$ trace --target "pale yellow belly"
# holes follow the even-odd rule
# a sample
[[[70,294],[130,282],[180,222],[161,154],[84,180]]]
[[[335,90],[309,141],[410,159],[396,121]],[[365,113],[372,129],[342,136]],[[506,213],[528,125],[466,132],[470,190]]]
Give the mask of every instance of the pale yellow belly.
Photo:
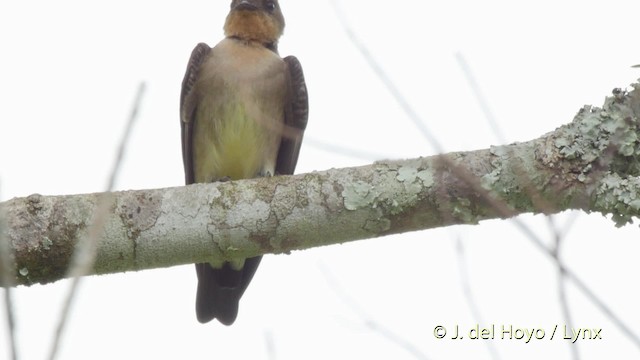
[[[194,176],[196,182],[210,182],[226,177],[233,179],[241,179],[274,174],[278,150],[281,138],[282,124],[282,118],[275,116],[280,109],[274,114],[264,109],[256,111],[251,111],[246,104],[239,103],[231,104],[223,104],[212,102],[208,107],[204,101],[197,114],[193,141],[194,151]]]

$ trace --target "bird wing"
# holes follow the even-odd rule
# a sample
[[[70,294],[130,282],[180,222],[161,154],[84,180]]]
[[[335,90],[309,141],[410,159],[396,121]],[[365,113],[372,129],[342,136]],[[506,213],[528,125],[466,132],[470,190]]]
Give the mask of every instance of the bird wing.
[[[180,100],[180,119],[181,129],[182,151],[185,174],[185,180],[187,185],[194,183],[193,154],[192,139],[193,141],[194,118],[198,101],[197,94],[194,90],[200,67],[212,49],[205,43],[199,43],[193,50],[187,66],[187,69],[182,84]]]
[[[307,89],[302,68],[300,63],[296,57],[292,56],[288,56],[284,58],[287,68],[289,81],[287,99],[287,104],[285,104],[285,125],[279,150],[276,166],[276,174],[293,174],[296,166],[305,128],[306,128],[308,117],[308,98]]]

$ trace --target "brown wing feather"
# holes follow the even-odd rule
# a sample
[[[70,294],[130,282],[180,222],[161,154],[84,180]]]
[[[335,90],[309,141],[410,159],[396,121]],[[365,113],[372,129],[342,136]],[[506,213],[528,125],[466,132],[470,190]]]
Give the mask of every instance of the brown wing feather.
[[[193,167],[192,144],[192,139],[194,124],[194,116],[197,105],[197,93],[193,91],[200,67],[204,60],[212,49],[205,43],[200,43],[193,49],[182,84],[180,100],[180,117],[182,148],[183,162],[185,173],[185,180],[187,185],[191,184],[195,181]]]
[[[296,57],[292,56],[288,56],[283,59],[287,66],[289,78],[289,88],[285,110],[285,128],[278,154],[276,169],[276,174],[293,174],[296,166],[304,131],[306,127],[308,118],[308,98],[306,85],[302,68],[300,63]]]

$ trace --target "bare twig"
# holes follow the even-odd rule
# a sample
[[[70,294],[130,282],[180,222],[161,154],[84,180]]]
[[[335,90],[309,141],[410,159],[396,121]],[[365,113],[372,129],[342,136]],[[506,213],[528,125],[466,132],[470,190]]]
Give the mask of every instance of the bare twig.
[[[456,249],[458,261],[460,277],[464,295],[473,316],[478,324],[483,324],[484,320],[481,312],[474,298],[469,281],[469,272],[466,263],[465,252],[464,245],[460,237],[456,237]],[[496,360],[501,359],[493,341],[486,341],[485,343],[492,359]]]
[[[462,53],[458,52],[454,55],[458,63],[467,80],[468,84],[481,108],[488,123],[499,142],[504,143],[507,141],[498,125],[494,115],[490,108],[487,100],[481,90],[471,69]],[[571,320],[566,297],[566,280],[564,272],[560,269],[559,273],[559,292],[561,309],[564,315],[566,324],[571,325]],[[557,265],[559,261],[558,253],[560,246],[561,236],[557,228],[554,224],[554,215],[547,215],[547,220],[550,228],[555,235],[556,245],[554,252],[556,256],[555,261]],[[531,199],[542,208],[550,208],[534,189],[529,189]],[[577,360],[579,357],[576,346],[570,346],[573,358]],[[517,171],[518,175],[522,178],[527,178],[525,171]],[[520,181],[523,184],[530,183],[524,179]],[[460,240],[458,240],[459,245],[462,246]],[[544,205],[539,204],[544,202]],[[466,288],[469,288],[467,283]],[[474,314],[477,311],[473,310]]]
[[[485,97],[476,81],[475,77],[462,53],[459,52],[455,54],[459,65],[465,76],[469,85],[477,100],[489,125],[497,139],[501,143],[506,143],[505,138],[491,110]],[[477,305],[472,293],[469,281],[469,272],[467,267],[464,249],[464,245],[460,237],[456,237],[456,247],[458,258],[459,270],[464,294],[471,311],[472,315],[478,323],[485,323],[480,309]],[[489,341],[485,343],[492,359],[500,359],[499,354],[493,342]]]
[[[488,103],[464,55],[460,52],[456,52],[455,57],[466,79],[468,84],[472,91],[491,129],[498,141],[502,144],[506,143],[506,139]]]
[[[559,271],[563,272],[568,279],[597,307],[608,317],[640,350],[640,338],[610,309],[608,305],[595,294],[577,274],[570,269],[555,256],[554,252],[546,247],[543,242],[523,221],[518,218],[513,218],[511,222],[518,228],[545,254],[557,263]],[[501,212],[504,211],[501,206],[495,209]]]
[[[566,326],[573,328],[573,323],[566,292],[566,279],[564,271],[558,267],[558,292],[561,308]],[[556,225],[553,217],[547,217],[548,224],[553,233],[555,246],[552,250],[556,258],[556,264],[560,263],[560,252],[562,241],[565,238]],[[577,343],[568,343],[573,360],[580,360]]]
[[[354,313],[358,314],[364,325],[371,330],[385,338],[392,343],[396,344],[417,359],[421,359],[425,360],[429,358],[424,354],[414,345],[396,334],[387,327],[381,324],[375,320],[363,310],[361,306],[351,297],[347,293],[340,284],[339,282],[327,267],[320,263],[319,268],[324,276],[329,286],[343,303],[350,307]]]
[[[368,150],[362,150],[345,146],[335,144],[323,141],[323,140],[307,136],[304,143],[311,146],[324,151],[350,157],[356,159],[368,161],[373,161],[389,157],[389,154],[378,153]]]
[[[137,117],[144,93],[146,85],[143,81],[139,86],[137,92],[125,129],[123,133],[111,171],[106,188],[106,192],[102,195],[98,201],[98,205],[93,218],[92,224],[89,228],[88,235],[79,241],[76,247],[73,257],[69,273],[72,278],[70,287],[64,302],[49,355],[49,360],[54,360],[58,354],[59,345],[63,335],[72,304],[83,276],[90,273],[95,261],[99,240],[105,224],[106,219],[113,202],[113,196],[109,193],[114,190],[115,183],[119,172],[133,125]]]
[[[382,82],[398,104],[403,110],[432,147],[436,153],[444,153],[444,148],[422,120],[417,113],[409,103],[370,52],[366,46],[364,46],[350,26],[337,0],[330,0],[340,23],[353,45],[357,48],[370,67]]]
[[[461,52],[457,52],[455,56],[461,69],[464,74],[468,84],[483,112],[484,116],[497,139],[502,144],[506,143],[506,139],[503,134],[492,111],[488,101],[481,90],[474,74],[464,56]],[[527,193],[533,204],[545,213],[551,213],[553,209],[549,202],[542,198],[540,192],[528,185],[533,183],[527,173],[523,168],[523,164],[515,163],[514,173],[519,179],[520,184],[523,184]],[[509,152],[511,156],[514,156],[513,152]]]
[[[437,152],[442,153],[442,147],[400,92],[368,50],[357,37],[349,25],[343,13],[336,0],[331,0],[339,21],[352,43],[360,52],[369,65],[391,94],[427,140]],[[613,312],[574,272],[567,268],[529,227],[526,223],[517,218],[513,218],[512,222],[524,234],[543,252],[555,260],[560,271],[582,291],[604,314],[608,316],[635,345],[640,349],[640,338],[617,316]],[[456,164],[449,158],[441,156],[443,168],[447,168],[459,178],[468,184],[475,192],[492,206],[502,217],[512,217],[517,215],[514,210],[483,188],[479,180],[473,177],[468,170]],[[610,144],[608,151],[613,154],[615,146]],[[535,201],[543,200],[536,196]],[[482,102],[484,98],[477,98]]]

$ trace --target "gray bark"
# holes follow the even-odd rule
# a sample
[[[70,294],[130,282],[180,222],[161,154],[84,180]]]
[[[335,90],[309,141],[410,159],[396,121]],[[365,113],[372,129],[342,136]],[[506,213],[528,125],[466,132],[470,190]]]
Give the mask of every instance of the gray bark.
[[[629,224],[640,212],[639,154],[640,85],[634,84],[631,92],[616,89],[601,108],[583,107],[572,122],[534,140],[467,152],[461,152],[401,161],[381,161],[367,166],[330,170],[299,175],[186,186],[173,188],[64,196],[44,196],[36,194],[23,198],[16,198],[0,204],[6,225],[3,236],[9,243],[13,284],[49,283],[71,275],[69,268],[76,245],[83,238],[95,242],[95,260],[92,273],[101,274],[146,269],[200,262],[215,262],[270,253],[277,253],[456,224],[475,224],[484,219],[505,218],[524,213],[555,213],[570,209],[610,214],[617,225]],[[90,231],[100,204],[105,208],[99,231]]]

